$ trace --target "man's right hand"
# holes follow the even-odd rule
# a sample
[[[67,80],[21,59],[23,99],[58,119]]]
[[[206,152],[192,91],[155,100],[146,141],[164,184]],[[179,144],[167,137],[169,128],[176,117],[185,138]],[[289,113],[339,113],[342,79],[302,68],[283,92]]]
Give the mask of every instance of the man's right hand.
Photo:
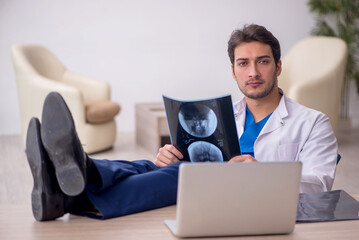
[[[155,162],[154,162],[157,167],[163,167],[174,163],[180,161],[181,158],[182,160],[184,156],[182,154],[177,148],[172,145],[168,144],[166,144],[166,145],[159,149]]]

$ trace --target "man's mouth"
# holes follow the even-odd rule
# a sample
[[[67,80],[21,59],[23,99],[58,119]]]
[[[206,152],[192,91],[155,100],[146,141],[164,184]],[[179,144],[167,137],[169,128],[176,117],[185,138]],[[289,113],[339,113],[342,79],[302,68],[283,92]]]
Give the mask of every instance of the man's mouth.
[[[248,82],[247,80],[247,85],[251,86],[252,87],[256,87],[264,83],[264,81],[260,80],[249,80]]]

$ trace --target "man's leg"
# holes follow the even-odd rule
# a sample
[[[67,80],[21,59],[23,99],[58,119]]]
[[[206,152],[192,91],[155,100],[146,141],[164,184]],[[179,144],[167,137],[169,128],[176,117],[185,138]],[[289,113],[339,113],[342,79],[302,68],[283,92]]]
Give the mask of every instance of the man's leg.
[[[50,93],[45,100],[42,120],[41,135],[44,146],[56,173],[57,181],[66,198],[68,198],[67,205],[63,212],[82,212],[75,206],[81,206],[78,199],[88,199],[82,192],[88,182],[90,185],[86,191],[95,207],[102,213],[104,218],[120,216],[131,213],[155,208],[169,205],[175,203],[177,185],[178,163],[168,168],[158,169],[151,161],[126,162],[128,161],[91,161],[83,151],[81,144],[78,138],[71,114],[65,102],[59,93]],[[112,207],[102,210],[103,206],[102,202],[113,203]],[[138,197],[141,197],[142,204],[138,204]],[[118,208],[125,209],[120,211],[112,208]],[[77,197],[71,198],[65,195]],[[107,211],[112,212],[111,214],[107,214]],[[45,179],[40,180],[47,183]],[[95,182],[97,178],[100,182]],[[49,209],[50,205],[45,206]]]
[[[179,165],[183,162],[179,162],[162,168],[157,168],[152,162],[143,160],[130,162],[126,161],[93,160],[101,176],[101,184],[89,184],[85,191],[88,197],[92,203],[101,214],[96,217],[104,219],[121,216],[171,205],[176,203]]]

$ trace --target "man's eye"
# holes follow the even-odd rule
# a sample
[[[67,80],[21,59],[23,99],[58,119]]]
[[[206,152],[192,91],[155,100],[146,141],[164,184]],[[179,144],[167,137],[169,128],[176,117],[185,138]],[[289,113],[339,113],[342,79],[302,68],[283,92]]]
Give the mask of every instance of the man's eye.
[[[244,66],[248,63],[246,62],[239,62],[238,65],[240,66]]]
[[[270,63],[269,62],[268,60],[262,60],[260,61],[259,62],[259,63],[266,64]]]

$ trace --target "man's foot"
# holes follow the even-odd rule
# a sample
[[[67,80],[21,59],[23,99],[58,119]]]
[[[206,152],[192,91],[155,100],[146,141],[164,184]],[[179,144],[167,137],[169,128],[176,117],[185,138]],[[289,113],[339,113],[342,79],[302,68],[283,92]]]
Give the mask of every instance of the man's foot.
[[[26,146],[26,153],[33,177],[34,183],[31,196],[33,214],[36,220],[39,221],[51,220],[62,216],[65,214],[64,207],[64,196],[59,187],[55,175],[55,171],[42,144],[40,133],[40,124],[38,118],[32,118],[30,121],[27,133]]]
[[[42,115],[42,120],[41,135],[43,144],[55,169],[56,175],[60,188],[66,195],[75,196],[83,192],[86,184],[86,166],[87,157],[83,149],[80,141],[77,135],[72,116],[64,100],[60,94],[56,92],[52,92],[47,95],[44,103]]]

